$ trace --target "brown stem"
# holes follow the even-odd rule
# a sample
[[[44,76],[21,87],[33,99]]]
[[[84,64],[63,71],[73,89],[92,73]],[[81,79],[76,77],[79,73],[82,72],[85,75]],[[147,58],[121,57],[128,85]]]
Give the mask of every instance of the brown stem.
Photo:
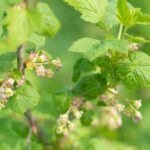
[[[33,133],[37,134],[39,142],[43,144],[45,147],[49,147],[50,145],[49,140],[48,142],[48,138],[47,136],[44,132],[40,127],[39,128],[35,118],[33,116],[30,110],[27,110],[24,114],[27,120],[29,125],[30,125],[29,132],[29,134],[27,138],[28,143],[30,143],[29,139],[30,141],[31,139],[32,133]],[[25,76],[25,65],[24,61],[25,63],[24,58],[24,46],[22,45],[20,46],[19,46],[17,50],[18,58],[17,57],[18,70],[21,72],[22,76]],[[30,145],[28,145],[28,146],[30,150]]]
[[[18,55],[17,61],[18,63],[18,68],[22,75],[24,75],[24,71],[25,67],[24,64],[24,48],[21,44],[21,46],[19,46],[17,51]]]

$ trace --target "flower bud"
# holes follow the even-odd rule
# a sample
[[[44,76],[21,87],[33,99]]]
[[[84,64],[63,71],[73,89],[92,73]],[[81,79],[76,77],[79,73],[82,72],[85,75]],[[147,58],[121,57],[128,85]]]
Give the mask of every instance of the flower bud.
[[[41,65],[37,67],[36,70],[37,76],[45,76],[45,67],[42,65]]]
[[[68,119],[69,115],[68,117],[68,113],[60,115],[58,121],[57,119],[58,124],[66,125],[69,120]]]
[[[76,125],[74,123],[70,122],[69,121],[68,127],[70,131],[74,131],[76,129]]]
[[[133,117],[133,121],[136,123],[140,122],[142,120],[142,116],[141,112],[137,111],[136,111]]]
[[[45,54],[41,54],[38,58],[39,62],[46,62],[48,60],[46,55]]]
[[[14,93],[12,89],[10,88],[6,88],[5,91],[7,97],[9,97],[13,96]]]
[[[10,78],[4,82],[5,85],[9,87],[13,87],[15,80],[12,78]]]
[[[123,104],[118,103],[118,104],[115,105],[115,108],[117,112],[123,112],[125,107]]]
[[[80,119],[82,117],[83,113],[83,111],[79,111],[77,110],[75,111],[74,112],[74,116],[78,119]]]
[[[38,54],[35,50],[34,52],[31,52],[29,56],[29,60],[32,60],[30,61],[35,62],[37,60]]]
[[[142,101],[140,100],[135,100],[133,103],[134,107],[137,109],[139,109],[142,105]]]
[[[136,51],[140,48],[139,47],[137,43],[133,43],[129,44],[129,49],[135,51]]]
[[[58,70],[62,68],[62,64],[59,58],[55,58],[57,59],[53,59],[51,62],[56,68]]]

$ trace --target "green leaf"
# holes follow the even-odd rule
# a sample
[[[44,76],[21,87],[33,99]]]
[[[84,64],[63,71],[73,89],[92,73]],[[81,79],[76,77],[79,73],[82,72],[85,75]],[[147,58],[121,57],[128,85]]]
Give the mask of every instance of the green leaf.
[[[64,92],[60,93],[55,93],[53,96],[53,98],[56,108],[59,113],[65,113],[69,108],[71,104],[71,98],[69,94],[67,93],[62,93]]]
[[[77,82],[79,79],[82,73],[90,72],[95,70],[95,68],[94,64],[87,59],[81,58],[77,60],[73,68],[74,72],[73,70],[73,75],[72,80],[75,82]]]
[[[137,36],[129,35],[131,34],[126,34],[126,36],[130,42],[141,43],[150,43],[150,40],[146,40],[145,38]]]
[[[43,36],[38,35],[34,33],[29,37],[28,41],[32,43],[36,46],[37,49],[40,48],[45,45],[46,41],[46,38]]]
[[[1,21],[1,20],[3,17],[5,11],[7,7],[7,4],[5,0],[0,0],[0,23]]]
[[[106,87],[106,80],[102,78],[100,74],[95,74],[91,75],[82,77],[80,81],[77,83],[73,89],[73,93],[78,96],[82,96],[88,99],[96,98],[98,96],[105,91]]]
[[[119,22],[116,16],[117,16],[117,12],[116,9],[117,11],[117,6],[116,1],[118,0],[110,0],[107,6],[106,7],[103,18],[99,24],[98,22],[98,26],[102,27],[102,30],[104,27],[107,31],[108,30],[112,29],[115,25],[119,24]]]
[[[120,22],[124,25],[128,27],[131,27],[137,24],[141,24],[145,25],[150,24],[150,15],[149,15],[142,13],[140,8],[137,8],[129,7],[129,3],[128,5],[127,0],[118,0],[117,6],[118,14],[118,18]]]
[[[146,25],[150,24],[150,15],[142,13],[140,13],[138,17],[138,24],[141,24]]]
[[[26,42],[27,39],[30,34],[30,32],[27,17],[27,10],[24,8],[19,7],[21,6],[15,6],[8,9],[6,18],[5,19],[5,25],[7,25],[8,33],[8,43],[12,49],[16,49],[17,47],[25,42]]]
[[[132,16],[129,8],[127,4],[127,1],[125,0],[118,0],[117,5],[118,13],[118,17],[121,22],[122,24],[123,22],[123,24],[128,26],[129,25],[131,20],[132,20]]]
[[[41,23],[40,21],[38,25],[37,23],[37,27],[38,27],[40,23],[41,29],[42,34],[48,34],[49,36],[53,36],[57,33],[60,28],[60,23],[59,21],[54,14],[49,6],[50,5],[48,5],[45,3],[39,2],[37,5],[37,9],[39,13],[41,16]]]
[[[81,18],[86,21],[89,22],[93,23],[97,23],[101,21],[104,15],[104,12],[106,7],[108,3],[107,0],[63,0],[73,7],[82,14]]]
[[[0,55],[0,70],[1,74],[3,72],[11,71],[13,68],[13,59],[14,61],[17,57],[16,53],[5,53],[7,54]]]
[[[34,87],[33,88],[29,82],[26,82],[25,84],[17,89],[15,94],[14,96],[10,98],[10,103],[12,110],[16,112],[16,113],[23,114],[26,110],[34,108],[39,103],[39,99],[40,97],[38,92]]]
[[[146,88],[150,87],[150,57],[146,54],[142,52],[136,52],[129,54],[129,58],[124,60],[118,67],[118,74],[119,74],[122,81],[125,85],[126,86],[130,88],[135,88],[137,87]]]
[[[80,39],[72,44],[72,45],[69,49],[69,51],[74,52],[81,53],[87,58],[91,60],[93,60],[98,57],[104,54],[109,50],[115,50],[113,51],[123,52],[123,53],[128,51],[128,41],[124,40],[116,40],[116,39],[101,41],[95,39],[89,38],[82,38]]]

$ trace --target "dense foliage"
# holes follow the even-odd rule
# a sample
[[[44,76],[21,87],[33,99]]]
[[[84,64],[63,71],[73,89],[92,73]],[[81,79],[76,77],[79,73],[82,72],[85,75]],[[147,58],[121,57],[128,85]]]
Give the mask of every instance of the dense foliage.
[[[72,78],[73,84],[66,84],[60,89],[50,93],[42,92],[34,82],[35,80],[39,80],[41,85],[45,78],[52,80],[56,76],[57,72],[65,66],[58,57],[62,57],[58,54],[54,59],[45,47],[47,39],[56,36],[62,25],[47,3],[34,0],[1,0],[0,3],[0,106],[1,110],[0,127],[1,131],[0,140],[1,144],[0,149],[7,150],[11,149],[18,150],[30,149],[37,150],[54,150],[59,149],[70,150],[74,149],[81,150],[96,150],[103,149],[108,150],[112,149],[117,150],[135,150],[136,148],[122,142],[110,140],[116,135],[115,131],[122,127],[124,116],[133,120],[132,124],[140,122],[143,118],[140,109],[142,105],[142,97],[139,99],[128,96],[128,94],[122,94],[122,86],[129,90],[138,89],[146,89],[150,88],[150,56],[146,53],[141,51],[144,44],[150,43],[150,41],[142,37],[140,34],[135,36],[129,31],[141,25],[144,26],[150,24],[150,15],[143,13],[140,8],[136,8],[126,0],[64,0],[63,3],[71,6],[81,14],[81,19],[96,26],[103,36],[103,38],[98,39],[91,37],[82,37],[71,44],[69,52],[78,54],[78,58],[74,63]],[[50,87],[55,86],[54,82]],[[37,79],[36,76],[43,78]]]

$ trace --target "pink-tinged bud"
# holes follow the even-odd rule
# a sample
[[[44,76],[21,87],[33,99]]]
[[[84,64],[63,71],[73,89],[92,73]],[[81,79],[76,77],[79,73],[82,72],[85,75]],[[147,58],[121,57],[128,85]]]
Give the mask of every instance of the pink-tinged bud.
[[[142,116],[141,112],[137,111],[136,111],[133,117],[134,124],[135,123],[137,123],[141,121],[143,117]]]
[[[18,80],[17,83],[17,87],[18,87],[22,86],[25,82],[26,80],[25,76],[23,76],[22,79]]]
[[[35,50],[34,52],[31,52],[29,56],[29,60],[30,60],[34,62],[37,60],[38,54]]]
[[[4,83],[7,87],[11,87],[12,88],[14,84],[15,80],[12,78],[7,79]]]
[[[58,70],[62,68],[62,64],[59,58],[55,58],[57,59],[53,59],[51,62],[56,68]]]
[[[140,100],[135,100],[133,103],[134,107],[137,109],[141,108],[142,104],[142,101]]]
[[[0,99],[6,99],[8,97],[4,94],[0,94]]]

